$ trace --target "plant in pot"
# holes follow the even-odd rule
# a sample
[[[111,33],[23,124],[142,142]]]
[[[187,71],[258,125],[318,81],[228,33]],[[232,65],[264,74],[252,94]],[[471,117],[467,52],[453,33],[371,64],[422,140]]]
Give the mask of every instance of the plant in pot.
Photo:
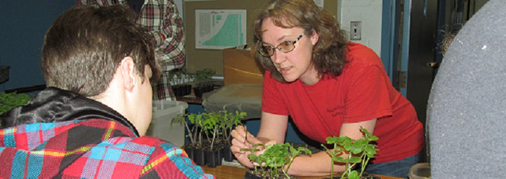
[[[345,179],[360,179],[371,178],[373,179],[380,178],[364,173],[365,168],[372,157],[373,159],[378,150],[373,142],[378,140],[378,137],[371,134],[364,128],[360,127],[360,129],[363,134],[363,138],[355,140],[348,137],[349,136],[331,137],[326,138],[328,144],[333,145],[333,149],[329,149],[324,145],[322,144],[328,154],[332,157],[331,170],[331,179],[334,179],[333,174],[334,162],[340,163],[344,163],[346,168],[342,174],[340,178]],[[360,173],[356,170],[352,169],[359,163],[361,167]],[[346,158],[339,156],[344,153],[348,154]]]
[[[221,165],[221,150],[223,146],[217,145],[218,143],[216,142],[221,132],[220,129],[220,123],[223,119],[224,116],[222,114],[227,112],[213,112],[209,113],[203,113],[203,120],[200,120],[200,127],[201,125],[206,138],[204,147],[205,153],[206,162],[207,166],[212,167],[216,167],[217,165]]]
[[[231,136],[231,132],[234,128],[236,126],[241,124],[241,119],[245,118],[247,114],[248,113],[244,112],[235,111],[235,114],[231,113],[227,113],[227,111],[222,111],[223,115],[222,121],[220,123],[222,140],[223,146],[222,151],[222,155],[225,161],[229,162],[233,161],[235,157],[231,151],[232,150],[230,150],[232,137]]]
[[[245,179],[267,178],[271,179],[278,178],[292,178],[288,174],[288,170],[296,157],[304,153],[310,155],[313,153],[310,150],[304,147],[300,147],[296,148],[289,143],[279,143],[265,146],[265,149],[263,153],[258,155],[253,154],[258,151],[257,147],[264,144],[257,144],[253,145],[251,149],[242,149],[240,150],[253,152],[247,156],[251,161],[257,163],[258,166],[255,165],[254,170],[247,171],[245,175]]]
[[[216,71],[212,69],[207,68],[203,68],[205,69],[197,70],[193,80],[193,89],[196,97],[198,98],[202,98],[202,94],[213,90],[215,88],[214,87],[211,80],[213,75],[217,72]]]
[[[234,125],[240,124],[240,119],[247,115],[245,112],[236,112],[236,114],[228,113],[225,109],[224,111],[195,114],[183,114],[176,117],[171,123],[180,123],[184,125],[186,129],[190,144],[185,144],[184,148],[192,160],[198,165],[207,165],[210,167],[214,167],[221,164],[222,158],[223,148],[230,148],[226,143],[221,141],[230,140],[230,132]]]
[[[192,114],[185,114],[179,115],[174,118],[171,123],[179,123],[184,125],[186,129],[186,136],[189,138],[190,142],[189,144],[185,144],[183,147],[187,153],[189,158],[190,158],[198,165],[205,165],[205,156],[204,151],[202,148],[202,127],[199,125],[202,124],[203,116],[202,114],[196,114],[190,113]]]
[[[226,110],[221,110],[223,111],[216,112],[202,113],[203,116],[200,124],[199,124],[202,128],[205,135],[205,142],[203,142],[203,147],[206,152],[206,164],[210,167],[214,167],[221,164],[224,157],[223,155],[225,148],[230,149],[230,142],[231,138],[230,133],[234,125],[240,124],[240,119],[243,118],[247,114],[244,112],[238,112],[237,110],[235,114],[227,112]],[[234,156],[230,151],[230,154],[226,153],[226,154]]]
[[[183,96],[187,95],[191,93],[191,86],[192,85],[188,84],[188,80],[189,76],[184,68],[176,68],[169,71],[169,81],[171,82],[173,91],[175,96]]]

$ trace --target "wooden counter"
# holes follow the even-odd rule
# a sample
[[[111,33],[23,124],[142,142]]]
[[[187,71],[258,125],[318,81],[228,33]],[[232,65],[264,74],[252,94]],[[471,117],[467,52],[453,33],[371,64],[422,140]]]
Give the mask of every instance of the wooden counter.
[[[245,173],[248,169],[232,166],[225,165],[221,165],[214,168],[212,168],[204,166],[202,167],[205,172],[205,173],[209,173],[214,175],[217,179],[239,179],[244,178]],[[299,179],[321,179],[326,177],[296,177]],[[400,179],[396,177],[383,176],[379,175],[378,175],[374,175],[384,179]]]

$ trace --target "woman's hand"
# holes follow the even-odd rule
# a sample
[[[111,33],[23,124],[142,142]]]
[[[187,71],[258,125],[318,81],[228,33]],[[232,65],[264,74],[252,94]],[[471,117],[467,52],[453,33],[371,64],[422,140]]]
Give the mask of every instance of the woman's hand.
[[[263,143],[262,141],[257,138],[247,131],[247,128],[244,126],[238,126],[231,132],[232,138],[233,136],[231,150],[239,162],[246,167],[253,168],[254,166],[259,164],[253,164],[249,159],[247,156],[252,153],[250,152],[252,151],[241,151],[241,149],[250,149],[256,144]],[[255,147],[260,150],[254,153],[257,155],[263,153],[265,147],[261,145],[259,145]],[[267,145],[277,143],[273,140],[269,140],[269,141],[264,144]]]

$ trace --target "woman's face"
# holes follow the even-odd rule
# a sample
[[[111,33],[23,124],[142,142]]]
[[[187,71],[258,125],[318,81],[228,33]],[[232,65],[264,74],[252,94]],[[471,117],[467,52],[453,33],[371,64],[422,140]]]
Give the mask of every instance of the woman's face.
[[[261,26],[263,32],[262,37],[263,46],[270,46],[274,47],[274,53],[270,58],[276,68],[287,82],[292,82],[300,79],[305,84],[310,85],[315,84],[319,80],[317,72],[311,64],[312,50],[318,39],[317,32],[310,36],[304,34],[304,29],[299,27],[289,28],[283,28],[275,25],[270,17],[262,21],[262,28]],[[279,45],[288,41],[290,43],[296,41],[294,44],[295,48],[291,51],[285,53],[275,48]]]

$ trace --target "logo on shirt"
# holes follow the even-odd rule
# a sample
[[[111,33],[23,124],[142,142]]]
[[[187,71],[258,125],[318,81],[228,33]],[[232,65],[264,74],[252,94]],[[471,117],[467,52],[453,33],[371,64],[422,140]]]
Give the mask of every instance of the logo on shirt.
[[[332,117],[343,116],[345,114],[344,110],[345,112],[345,106],[341,105],[339,105],[337,106],[326,110],[326,111],[331,114]]]

